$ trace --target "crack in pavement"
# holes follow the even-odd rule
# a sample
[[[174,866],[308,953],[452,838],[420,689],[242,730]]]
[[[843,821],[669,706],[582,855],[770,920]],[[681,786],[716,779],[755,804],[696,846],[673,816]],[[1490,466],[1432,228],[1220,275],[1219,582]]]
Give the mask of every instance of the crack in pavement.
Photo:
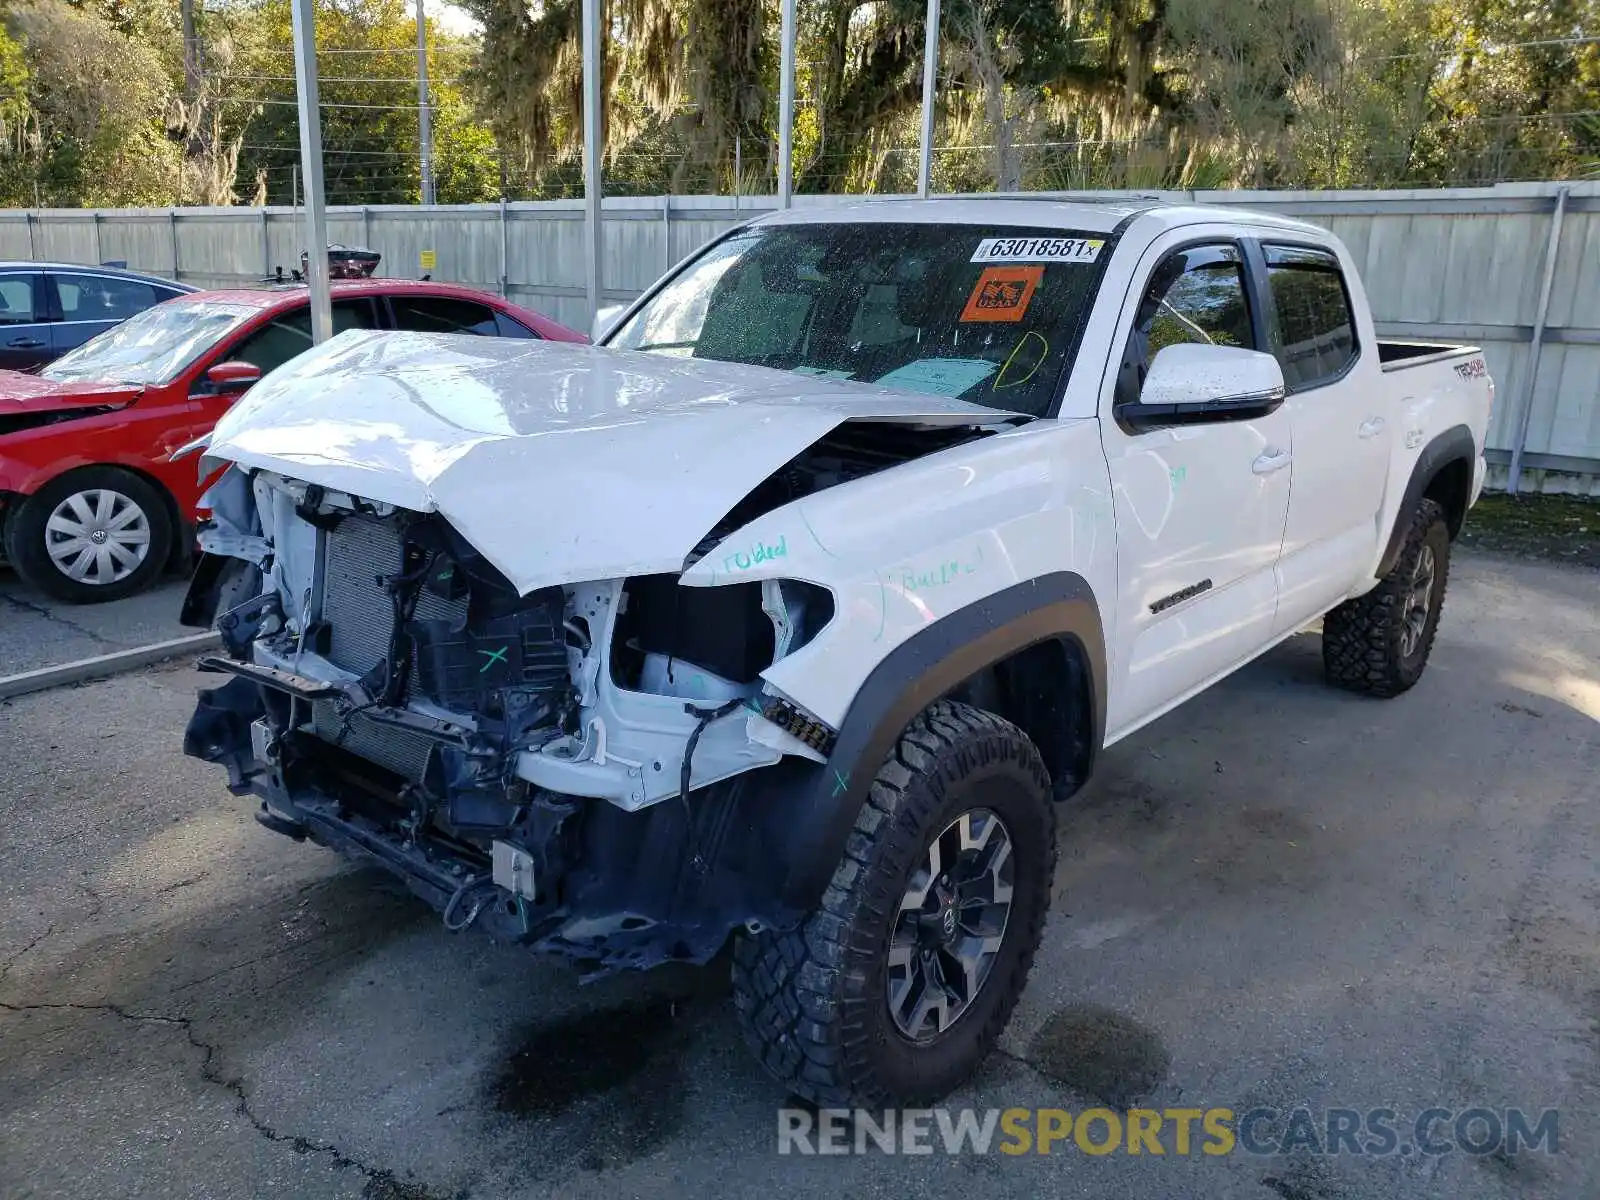
[[[101,645],[113,648],[120,648],[120,643],[65,617],[59,615],[42,605],[19,598],[13,595],[0,593],[0,600],[17,610],[39,616],[48,622],[55,624],[87,637]]]
[[[225,1077],[215,1064],[217,1048],[196,1035],[191,1017],[133,1012],[119,1004],[48,1003],[16,1004],[0,1001],[0,1010],[19,1014],[37,1011],[74,1011],[111,1014],[129,1023],[150,1023],[176,1027],[182,1030],[188,1043],[201,1053],[200,1074],[202,1080],[230,1094],[235,1099],[235,1111],[262,1137],[271,1142],[290,1146],[296,1153],[326,1155],[336,1169],[357,1171],[366,1181],[362,1195],[370,1200],[443,1200],[434,1193],[418,1184],[407,1182],[388,1169],[370,1166],[332,1144],[297,1135],[281,1133],[251,1110],[242,1079]]]
[[[17,963],[52,934],[56,927],[52,922],[44,931],[37,935],[17,952],[8,957],[0,967],[0,981],[4,981]]]

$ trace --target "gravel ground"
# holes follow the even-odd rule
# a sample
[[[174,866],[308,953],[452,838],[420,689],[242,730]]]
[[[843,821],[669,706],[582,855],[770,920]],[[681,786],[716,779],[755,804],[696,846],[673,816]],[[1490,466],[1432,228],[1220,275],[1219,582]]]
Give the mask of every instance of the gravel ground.
[[[729,1011],[725,968],[624,977],[581,988],[573,971],[474,935],[457,936],[382,878],[262,831],[213,770],[178,754],[197,676],[176,666],[0,705],[0,1195],[7,1197],[443,1197],[914,1194],[1319,1200],[1592,1196],[1600,1193],[1600,590],[1591,571],[1460,555],[1432,665],[1419,688],[1395,702],[1366,701],[1322,687],[1316,636],[1304,635],[1112,750],[1063,821],[1056,904],[1039,962],[1000,1052],[951,1105],[1343,1108],[1393,1107],[1405,1121],[1426,1107],[1559,1109],[1559,1154],[1265,1156],[1087,1155],[1066,1144],[1050,1155],[782,1157],[775,1148],[781,1093],[747,1058]]]

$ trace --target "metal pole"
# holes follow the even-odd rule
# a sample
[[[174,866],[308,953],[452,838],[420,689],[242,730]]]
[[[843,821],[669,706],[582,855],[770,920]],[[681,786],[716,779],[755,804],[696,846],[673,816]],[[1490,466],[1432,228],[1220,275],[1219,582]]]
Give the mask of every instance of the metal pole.
[[[664,194],[662,198],[662,229],[663,251],[663,271],[669,270],[673,263],[671,239],[671,222],[670,218],[671,200],[670,194]]]
[[[794,107],[796,22],[796,0],[781,0],[781,22],[778,173],[778,200],[781,208],[789,208],[792,202],[793,174],[793,146],[792,142]]]
[[[500,214],[500,257],[499,292],[502,298],[507,298],[509,285],[508,262],[508,213],[505,192],[502,186],[499,204]]]
[[[435,184],[432,158],[431,127],[426,51],[426,31],[424,13],[424,0],[416,0],[416,22],[418,45],[419,142],[421,169],[421,204],[432,206],[435,202]]]
[[[102,241],[101,221],[99,210],[95,210],[91,213],[94,245],[94,259],[97,264],[103,264],[104,260]]]
[[[1523,456],[1535,397],[1535,393],[1564,216],[1569,188],[1558,188],[1547,244],[1540,295],[1532,337],[1528,378],[1520,411],[1508,475],[1507,492],[1514,495],[1518,492]]]
[[[509,283],[508,210],[507,205],[507,177],[505,164],[503,156],[499,163],[500,195],[500,293],[503,298],[508,297]]]
[[[934,121],[934,112],[940,17],[940,0],[928,0],[924,56],[918,194],[919,198],[928,198],[930,191]]]
[[[298,99],[301,163],[305,176],[306,210],[305,228],[307,271],[310,293],[313,343],[320,343],[332,337],[326,222],[324,208],[323,170],[317,69],[315,51],[313,0],[292,0],[292,19]]]
[[[179,241],[177,229],[177,213],[175,208],[169,211],[169,226],[172,262],[172,277],[175,281],[179,279]]]
[[[600,306],[602,291],[601,269],[602,255],[602,192],[601,161],[603,156],[601,91],[602,81],[601,0],[583,0],[582,15],[584,118],[583,144],[586,214],[585,249],[589,325],[592,329]]]
[[[740,207],[742,188],[742,146],[740,136],[736,134],[735,143],[734,182],[734,206],[735,214],[739,211]]]
[[[273,265],[271,259],[271,245],[267,209],[264,204],[261,209],[261,241],[263,253],[263,278],[273,274]]]

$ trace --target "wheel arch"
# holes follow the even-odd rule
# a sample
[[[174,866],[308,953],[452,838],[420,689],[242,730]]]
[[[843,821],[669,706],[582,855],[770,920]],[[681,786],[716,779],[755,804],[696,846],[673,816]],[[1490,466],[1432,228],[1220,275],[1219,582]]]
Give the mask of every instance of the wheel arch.
[[[947,615],[919,631],[884,658],[868,676],[849,707],[826,765],[811,775],[795,809],[795,828],[783,893],[784,903],[803,910],[814,907],[839,863],[845,844],[878,770],[915,716],[941,697],[965,696],[1017,724],[1039,747],[1060,796],[1085,783],[1104,738],[1106,655],[1102,622],[1091,586],[1078,574],[1060,571],[1012,586]],[[1023,693],[1024,685],[1044,682],[1049,688],[1038,700]]]
[[[1470,498],[1477,447],[1470,429],[1463,424],[1451,427],[1433,438],[1421,451],[1406,486],[1402,500],[1396,511],[1389,536],[1375,573],[1380,579],[1391,571],[1402,550],[1410,516],[1421,499],[1434,499],[1444,509],[1451,538],[1455,539],[1461,528]]]
[[[46,488],[84,472],[96,470],[120,471],[132,475],[152,488],[160,499],[172,532],[172,545],[169,550],[167,567],[175,564],[187,526],[171,488],[156,475],[138,466],[122,462],[79,462],[46,478],[31,481],[28,493],[14,495],[12,502],[5,506],[5,517],[7,524],[15,520],[22,507]]]

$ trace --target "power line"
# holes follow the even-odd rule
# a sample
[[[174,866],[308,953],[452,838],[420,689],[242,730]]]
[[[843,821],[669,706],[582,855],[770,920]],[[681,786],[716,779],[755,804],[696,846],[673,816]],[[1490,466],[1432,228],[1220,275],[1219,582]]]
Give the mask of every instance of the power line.
[[[318,56],[336,54],[403,54],[414,56],[416,52],[415,47],[397,48],[325,48],[319,47],[316,52]],[[430,48],[430,54],[443,52],[454,53],[478,53],[481,48],[474,44],[435,43]],[[294,55],[294,47],[262,47],[260,52],[269,53]]]
[[[415,86],[417,82],[416,74],[406,77],[337,77],[323,76],[319,74],[318,84],[357,84],[394,83]],[[219,82],[296,82],[296,77],[292,75],[209,75],[207,79]],[[461,77],[449,77],[437,79],[430,75],[430,81],[451,84],[461,82]]]

